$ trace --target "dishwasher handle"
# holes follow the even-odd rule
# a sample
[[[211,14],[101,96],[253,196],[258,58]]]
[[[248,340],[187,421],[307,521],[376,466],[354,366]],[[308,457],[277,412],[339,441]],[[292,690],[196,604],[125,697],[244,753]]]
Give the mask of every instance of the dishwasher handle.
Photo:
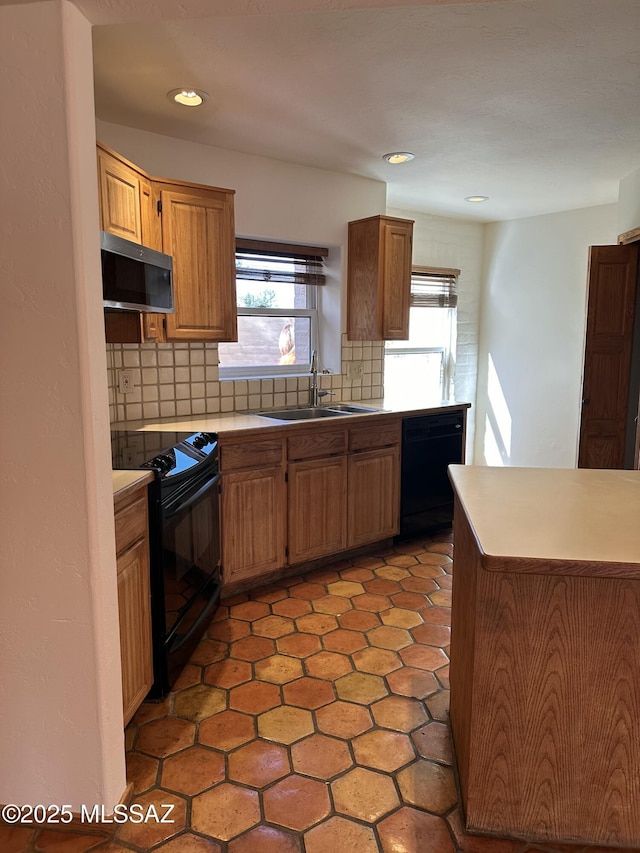
[[[463,426],[463,415],[459,413],[455,414],[424,416],[403,419],[403,444],[412,443],[458,435],[462,434]]]

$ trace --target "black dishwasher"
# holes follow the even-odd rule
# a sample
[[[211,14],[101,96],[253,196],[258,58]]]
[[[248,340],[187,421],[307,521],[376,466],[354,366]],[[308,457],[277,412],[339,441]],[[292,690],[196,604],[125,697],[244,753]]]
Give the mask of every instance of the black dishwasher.
[[[418,533],[440,529],[451,526],[453,518],[453,492],[447,469],[449,464],[461,464],[464,459],[464,410],[448,412],[407,418],[403,419],[401,479],[401,512],[400,537],[410,536]]]

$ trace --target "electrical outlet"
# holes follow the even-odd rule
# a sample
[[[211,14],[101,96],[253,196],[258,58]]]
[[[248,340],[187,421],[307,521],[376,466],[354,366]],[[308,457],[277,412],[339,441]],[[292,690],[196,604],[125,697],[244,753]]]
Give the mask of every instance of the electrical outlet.
[[[118,388],[120,393],[123,394],[131,393],[134,389],[132,372],[130,370],[122,369],[118,371]]]
[[[122,449],[122,456],[123,464],[127,466],[134,464],[134,455],[136,452],[136,448],[127,446]]]
[[[355,380],[362,379],[363,373],[363,361],[352,361],[347,363],[347,379],[351,380]]]

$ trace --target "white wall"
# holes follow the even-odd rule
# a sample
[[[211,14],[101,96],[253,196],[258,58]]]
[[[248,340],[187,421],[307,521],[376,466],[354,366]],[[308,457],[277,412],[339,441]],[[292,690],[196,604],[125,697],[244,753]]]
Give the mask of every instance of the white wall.
[[[479,321],[483,266],[484,233],[485,227],[482,223],[446,218],[413,211],[393,209],[387,212],[392,215],[415,220],[413,243],[413,264],[418,265],[460,269],[458,289],[456,362],[454,392],[456,401],[473,403],[468,416],[467,445],[467,461],[473,462],[474,431],[479,325]]]
[[[621,179],[619,185],[618,216],[618,230],[620,234],[640,227],[640,168]]]
[[[607,205],[487,225],[485,253],[485,275],[480,332],[475,458],[476,464],[554,467],[576,467],[586,310],[586,282],[589,246],[617,242],[617,205]]]
[[[341,286],[346,279],[347,222],[386,212],[386,184],[376,180],[254,156],[120,126],[97,120],[97,138],[152,175],[235,189],[235,232],[242,236],[329,246],[331,251],[328,261],[328,282],[322,293],[321,309],[324,320],[320,348],[321,366],[340,373],[341,334],[346,324],[346,288]]]
[[[90,22],[65,0],[0,7],[1,100],[4,112],[1,143],[0,194],[4,210],[0,242],[3,265],[3,303],[0,315],[2,485],[0,599],[0,802],[58,804],[104,803],[110,809],[124,793],[125,780],[112,487],[99,256]]]

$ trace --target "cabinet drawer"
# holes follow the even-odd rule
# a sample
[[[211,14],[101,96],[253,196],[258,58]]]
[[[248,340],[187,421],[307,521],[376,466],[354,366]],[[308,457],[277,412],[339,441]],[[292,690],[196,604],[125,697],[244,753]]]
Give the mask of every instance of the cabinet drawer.
[[[147,536],[147,501],[146,490],[144,494],[115,514],[115,524],[116,554],[120,554],[135,542]]]
[[[346,451],[346,430],[342,428],[329,430],[310,430],[302,434],[288,437],[288,460],[300,460],[341,454]]]
[[[381,447],[391,446],[400,443],[401,435],[401,421],[399,420],[378,426],[360,426],[351,428],[349,434],[349,447],[350,451],[366,450]]]
[[[258,441],[234,444],[222,444],[220,448],[220,470],[226,472],[233,470],[254,467],[259,467],[281,463],[283,458],[283,445],[282,440]]]

